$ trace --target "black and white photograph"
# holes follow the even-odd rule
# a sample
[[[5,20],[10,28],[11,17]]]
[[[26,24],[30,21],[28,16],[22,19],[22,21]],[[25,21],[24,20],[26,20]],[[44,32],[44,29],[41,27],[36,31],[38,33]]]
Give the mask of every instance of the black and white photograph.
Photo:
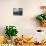
[[[22,16],[23,14],[23,8],[13,8],[13,15]]]

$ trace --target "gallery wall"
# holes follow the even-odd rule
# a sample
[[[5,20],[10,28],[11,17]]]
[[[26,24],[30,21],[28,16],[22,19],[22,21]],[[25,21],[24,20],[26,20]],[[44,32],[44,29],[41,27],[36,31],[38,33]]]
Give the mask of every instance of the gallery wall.
[[[18,32],[18,36],[21,36],[23,34],[25,36],[31,36],[34,32],[35,34],[37,29],[42,29],[46,30],[45,28],[40,27],[36,21],[35,17],[39,14],[41,13],[40,6],[45,5],[46,5],[46,0],[0,0],[0,34],[4,34],[4,30],[6,25],[15,25],[16,26],[19,33]],[[23,15],[21,16],[14,16],[13,13],[13,8],[23,8]]]

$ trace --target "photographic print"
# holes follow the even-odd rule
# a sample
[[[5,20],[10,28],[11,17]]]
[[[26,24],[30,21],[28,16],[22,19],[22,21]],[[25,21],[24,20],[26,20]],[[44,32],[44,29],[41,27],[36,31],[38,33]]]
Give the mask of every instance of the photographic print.
[[[13,8],[13,15],[22,16],[23,14],[23,8]]]

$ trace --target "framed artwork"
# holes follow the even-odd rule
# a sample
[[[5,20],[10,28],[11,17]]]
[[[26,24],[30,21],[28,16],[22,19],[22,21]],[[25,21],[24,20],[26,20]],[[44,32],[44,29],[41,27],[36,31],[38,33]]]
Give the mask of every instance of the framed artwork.
[[[23,8],[13,8],[13,15],[16,16],[17,15],[18,16],[22,16],[23,14]]]

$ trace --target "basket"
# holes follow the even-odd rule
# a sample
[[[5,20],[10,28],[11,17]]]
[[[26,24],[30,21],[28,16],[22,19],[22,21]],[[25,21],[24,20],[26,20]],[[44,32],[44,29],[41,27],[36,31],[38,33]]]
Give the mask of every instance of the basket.
[[[40,22],[42,27],[46,27],[46,20],[44,20]]]

